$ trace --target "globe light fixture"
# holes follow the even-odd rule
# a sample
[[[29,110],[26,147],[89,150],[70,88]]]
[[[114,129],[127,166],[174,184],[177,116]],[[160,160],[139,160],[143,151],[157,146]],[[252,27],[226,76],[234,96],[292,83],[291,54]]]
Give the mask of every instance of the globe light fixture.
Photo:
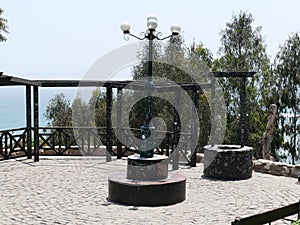
[[[153,14],[150,14],[147,18],[147,31],[145,32],[141,32],[141,37],[135,35],[129,32],[131,27],[130,23],[126,21],[121,23],[120,27],[124,35],[124,39],[127,40],[129,39],[128,36],[129,35],[140,40],[148,39],[150,41],[155,39],[160,40],[164,40],[169,38],[173,36],[179,35],[181,31],[181,27],[179,25],[175,24],[171,26],[171,35],[161,38],[162,33],[160,32],[156,32],[156,29],[158,25],[158,21],[157,17]]]
[[[158,26],[157,20],[153,19],[149,19],[148,21],[147,19],[147,27],[149,30],[153,30],[153,31],[157,28],[157,24]]]
[[[171,29],[172,35],[178,35],[181,31],[181,27],[179,25],[175,24],[171,26]]]
[[[126,34],[130,32],[130,27],[131,27],[129,23],[128,22],[125,22],[121,23],[120,27],[124,34]]]

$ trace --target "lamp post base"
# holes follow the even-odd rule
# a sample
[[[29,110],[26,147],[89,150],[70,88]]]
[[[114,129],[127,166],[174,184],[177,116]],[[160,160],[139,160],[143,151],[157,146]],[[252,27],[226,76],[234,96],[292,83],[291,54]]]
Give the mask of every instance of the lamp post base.
[[[108,196],[108,200],[114,202],[127,205],[136,206],[164,206],[179,203],[185,200],[186,196],[186,178],[183,176],[176,173],[170,173],[169,177],[162,181],[148,181],[130,180],[125,178],[125,174],[115,174],[108,178],[108,183],[109,191]]]
[[[119,173],[114,174],[108,178],[108,187],[109,189],[108,200],[122,204],[136,206],[162,206],[175,204],[185,200],[186,192],[186,178],[175,171],[168,173],[168,157],[161,155],[155,155],[151,158],[142,158],[140,155],[136,154],[128,157],[127,162],[127,177],[125,174]]]
[[[167,178],[168,176],[168,158],[167,156],[159,155],[155,155],[151,158],[144,158],[136,154],[134,155],[128,156],[127,161],[127,179],[148,181],[163,180]]]

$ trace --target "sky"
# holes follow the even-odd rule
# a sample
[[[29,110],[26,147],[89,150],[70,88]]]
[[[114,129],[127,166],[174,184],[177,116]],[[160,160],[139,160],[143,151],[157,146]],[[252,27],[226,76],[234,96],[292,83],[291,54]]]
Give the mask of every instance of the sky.
[[[186,44],[191,44],[195,39],[196,43],[201,42],[214,53],[214,57],[218,57],[217,52],[220,45],[220,31],[225,28],[227,22],[231,21],[233,13],[237,14],[242,10],[250,13],[255,17],[254,27],[262,26],[262,34],[265,38],[268,53],[272,59],[278,51],[279,47],[288,37],[291,33],[300,31],[300,1],[294,0],[255,0],[249,1],[233,0],[219,1],[215,0],[203,1],[189,0],[181,1],[153,0],[149,1],[133,0],[121,1],[111,0],[107,1],[93,0],[28,0],[24,1],[10,0],[0,0],[0,8],[5,10],[3,17],[8,20],[9,30],[8,41],[0,43],[0,70],[8,74],[30,79],[81,79],[94,62],[107,53],[117,48],[137,41],[131,38],[128,42],[124,40],[120,27],[121,22],[126,21],[131,23],[131,32],[137,34],[146,29],[146,19],[149,14],[155,14],[158,18],[158,30],[165,35],[170,34],[170,25],[175,24],[181,25]],[[129,75],[130,71],[126,71],[126,76]]]

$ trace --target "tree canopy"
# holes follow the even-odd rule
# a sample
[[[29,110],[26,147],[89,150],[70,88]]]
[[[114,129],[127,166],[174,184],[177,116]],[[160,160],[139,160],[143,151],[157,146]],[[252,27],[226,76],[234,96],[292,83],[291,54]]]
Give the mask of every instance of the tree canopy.
[[[2,16],[4,12],[4,10],[0,8],[0,42],[5,42],[7,39],[5,35],[9,33],[8,30],[7,20],[2,17]]]
[[[254,19],[252,14],[242,11],[238,14],[234,14],[231,21],[226,24],[226,28],[221,31],[221,45],[218,53],[220,57],[214,60],[212,68],[213,71],[242,71],[246,72],[255,71],[256,73],[253,78],[248,78],[246,82],[246,104],[245,108],[246,112],[245,125],[245,141],[246,145],[253,146],[257,157],[260,153],[261,145],[261,139],[265,126],[267,113],[266,112],[269,103],[265,99],[268,92],[266,83],[270,80],[271,72],[271,67],[270,60],[266,52],[266,46],[263,38],[261,34],[261,27],[252,28]],[[239,94],[240,90],[240,78],[219,78],[225,96],[227,111],[227,129],[225,139],[225,143],[239,143],[240,132],[239,128],[240,124],[240,98]]]
[[[52,126],[55,126],[68,127],[72,126],[72,112],[70,100],[68,100],[64,94],[61,93],[56,95],[51,99],[50,100],[48,106],[47,105],[46,111],[44,115],[47,119],[51,121]]]
[[[285,150],[291,153],[292,159],[292,163],[294,164],[296,159],[299,159],[299,155],[300,147],[300,139],[299,135],[300,131],[300,64],[300,39],[298,33],[293,33],[280,47],[280,49],[276,56],[274,64],[276,77],[273,82],[278,87],[277,98],[279,109],[280,114],[278,119],[281,129],[282,134],[286,136],[285,141],[283,146]]]

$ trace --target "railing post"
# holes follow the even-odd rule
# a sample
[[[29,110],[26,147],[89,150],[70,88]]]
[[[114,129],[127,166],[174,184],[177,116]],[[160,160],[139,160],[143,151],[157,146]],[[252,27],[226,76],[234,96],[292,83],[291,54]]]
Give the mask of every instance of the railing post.
[[[34,89],[34,161],[37,162],[39,161],[39,91],[38,86],[34,86],[33,91]]]
[[[61,150],[62,152],[61,148],[62,150],[62,129],[64,128],[58,128],[58,155],[62,155]]]
[[[112,99],[112,88],[110,85],[106,87],[106,161],[108,162],[112,160],[111,158],[112,146],[112,124],[111,117]]]
[[[32,119],[31,108],[32,110],[31,101],[31,87],[30,85],[26,85],[26,118],[27,136],[27,158],[30,159],[32,158],[32,137],[31,132],[32,132],[31,128],[32,124]]]
[[[88,146],[87,155],[92,155],[91,152],[91,130],[88,128],[85,129],[87,133],[87,141],[88,143],[87,142]]]
[[[8,159],[9,158],[8,151],[9,146],[8,145],[8,131],[5,131],[5,154],[4,159]]]

